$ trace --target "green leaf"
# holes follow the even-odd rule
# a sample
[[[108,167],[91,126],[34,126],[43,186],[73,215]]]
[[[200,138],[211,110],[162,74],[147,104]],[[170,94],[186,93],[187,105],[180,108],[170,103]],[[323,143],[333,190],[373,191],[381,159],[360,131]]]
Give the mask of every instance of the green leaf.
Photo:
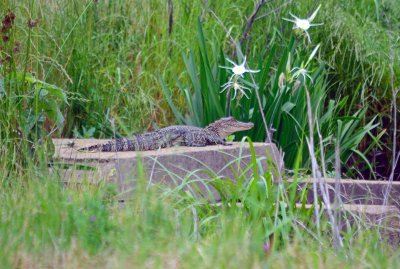
[[[358,155],[364,162],[368,167],[370,171],[373,171],[372,165],[371,164],[364,154],[360,152],[360,151],[356,149],[352,149],[352,152],[356,153],[356,155]]]
[[[56,123],[57,128],[60,130],[62,129],[64,122],[64,118],[56,101],[51,99],[47,99],[43,102],[41,102],[40,106],[41,110],[43,110],[47,117]]]
[[[185,120],[183,116],[179,111],[172,101],[171,94],[164,81],[160,76],[159,81],[160,79],[161,88],[164,94],[169,105],[178,121],[185,122]]]
[[[25,81],[29,83],[34,84],[36,88],[37,87],[44,89],[51,95],[57,97],[65,103],[68,104],[67,97],[64,91],[60,88],[52,84],[47,83],[36,78],[30,74],[25,74]],[[18,79],[22,80],[24,76],[20,73],[18,73],[17,76]]]
[[[282,107],[282,111],[288,113],[296,106],[295,104],[290,102],[285,102],[287,103],[284,103]]]

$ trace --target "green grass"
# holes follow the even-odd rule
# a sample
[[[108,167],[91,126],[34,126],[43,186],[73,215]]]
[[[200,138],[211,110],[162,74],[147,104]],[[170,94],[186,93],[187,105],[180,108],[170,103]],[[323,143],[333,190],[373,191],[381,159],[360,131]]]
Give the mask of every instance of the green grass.
[[[180,1],[174,4],[174,21],[172,34],[168,34],[168,16],[165,1],[114,1],[93,3],[93,1],[52,1],[52,5],[45,1],[26,2],[8,1],[0,3],[0,10],[12,9],[16,14],[15,40],[21,43],[21,52],[14,55],[17,67],[24,67],[49,83],[53,83],[66,91],[70,101],[69,105],[63,107],[66,122],[61,134],[70,137],[76,127],[78,132],[82,132],[82,127],[95,127],[97,137],[111,136],[113,128],[110,122],[111,117],[115,119],[117,130],[123,134],[140,131],[150,127],[150,123],[155,122],[162,125],[171,122],[172,116],[166,108],[166,104],[160,90],[159,75],[168,78],[168,82],[173,82],[175,76],[179,77],[184,71],[181,53],[197,43],[192,37],[196,31],[198,15],[202,9],[201,1],[193,3],[188,1]],[[217,2],[212,5],[214,9],[224,11],[220,16],[227,21],[238,16],[240,11],[238,4],[223,5]],[[223,35],[223,29],[215,27],[215,21],[204,14],[205,27],[210,34]],[[39,20],[38,27],[32,29],[31,38],[27,36],[26,20],[30,17]],[[26,62],[25,52],[29,44],[30,48]]]
[[[155,268],[228,268],[259,268],[263,267],[282,268],[336,268],[340,266],[362,268],[396,268],[400,252],[392,249],[377,237],[377,228],[368,228],[360,225],[357,232],[344,233],[344,248],[336,253],[333,248],[329,233],[330,228],[326,225],[322,228],[324,236],[318,241],[314,237],[312,225],[306,230],[297,222],[301,222],[301,211],[287,211],[286,222],[281,216],[275,226],[256,212],[258,208],[263,208],[263,202],[259,200],[259,206],[248,204],[243,207],[230,206],[208,207],[201,203],[185,199],[177,192],[155,186],[146,191],[140,187],[132,194],[132,200],[124,203],[122,207],[110,198],[110,187],[84,184],[77,187],[63,187],[56,178],[47,175],[45,179],[33,176],[10,182],[5,180],[1,181],[0,228],[0,261],[3,268],[41,268],[47,266],[59,268],[85,268],[89,267],[104,268],[146,267]],[[274,234],[275,238],[271,252],[266,255],[264,248],[265,239]],[[257,198],[253,194],[248,195],[248,200]]]

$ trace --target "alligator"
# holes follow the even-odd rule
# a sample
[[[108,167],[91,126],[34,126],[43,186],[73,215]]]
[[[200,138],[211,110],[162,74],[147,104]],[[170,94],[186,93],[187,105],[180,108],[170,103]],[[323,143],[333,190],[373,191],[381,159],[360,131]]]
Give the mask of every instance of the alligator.
[[[78,149],[81,151],[86,151],[93,152],[97,151],[106,152],[133,151],[146,151],[175,146],[204,147],[204,146],[220,144],[223,145],[230,145],[225,140],[226,137],[236,132],[252,129],[255,124],[238,121],[232,117],[224,117],[212,123],[204,128],[182,125],[171,126],[160,129],[156,131],[135,135],[131,138],[120,138],[108,141],[107,143],[94,145]]]

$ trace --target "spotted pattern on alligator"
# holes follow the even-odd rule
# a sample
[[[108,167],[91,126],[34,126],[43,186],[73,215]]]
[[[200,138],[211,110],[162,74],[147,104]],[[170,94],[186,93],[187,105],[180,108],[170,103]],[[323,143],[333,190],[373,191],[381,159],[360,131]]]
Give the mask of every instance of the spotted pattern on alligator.
[[[88,147],[80,148],[79,151],[85,151],[94,152],[98,151],[105,152],[134,151],[145,151],[176,146],[203,147],[205,146],[218,144],[225,145],[229,145],[225,140],[226,137],[236,132],[252,129],[255,124],[238,121],[232,117],[224,117],[203,128],[191,126],[179,125],[166,127],[156,131],[135,135],[131,138],[120,138],[108,141],[107,143],[93,145]]]

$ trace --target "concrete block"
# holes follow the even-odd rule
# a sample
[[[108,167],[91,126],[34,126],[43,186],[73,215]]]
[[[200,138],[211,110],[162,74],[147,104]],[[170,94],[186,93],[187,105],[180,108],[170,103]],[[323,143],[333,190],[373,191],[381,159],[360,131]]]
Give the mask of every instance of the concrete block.
[[[236,142],[229,146],[218,145],[203,147],[174,147],[152,151],[134,152],[80,152],[76,149],[107,141],[106,140],[84,139],[69,140],[65,139],[54,139],[55,150],[54,161],[60,163],[74,165],[74,168],[58,171],[68,183],[78,183],[84,180],[95,183],[104,180],[117,183],[121,192],[128,192],[133,187],[138,174],[137,166],[138,162],[142,163],[146,177],[151,183],[164,183],[173,187],[178,186],[184,182],[187,190],[191,191],[193,195],[203,195],[212,200],[220,200],[220,196],[212,185],[216,178],[223,180],[230,180],[235,181],[239,178],[248,179],[252,177],[253,169],[246,169],[251,163],[251,153],[249,144]],[[260,143],[254,143],[254,149],[259,171],[270,175],[276,178],[279,173],[284,171],[279,152],[274,144]]]
[[[382,205],[386,191],[389,186],[389,181],[373,180],[345,179],[340,179],[339,181],[340,197],[342,202],[350,204],[367,205]],[[389,195],[388,204],[400,208],[400,182],[394,181],[391,186]],[[313,179],[303,179],[297,183],[299,190],[306,188],[310,190],[307,197],[307,202],[311,204],[313,203],[312,183]],[[335,179],[329,178],[322,179],[328,186],[330,200],[333,202],[335,197]]]

